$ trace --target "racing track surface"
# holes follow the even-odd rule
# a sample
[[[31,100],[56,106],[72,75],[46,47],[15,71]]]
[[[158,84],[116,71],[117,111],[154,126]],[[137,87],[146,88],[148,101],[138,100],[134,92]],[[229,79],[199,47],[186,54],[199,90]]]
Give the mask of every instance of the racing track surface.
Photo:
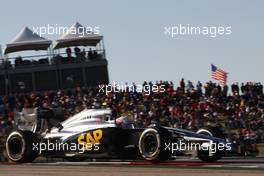
[[[113,166],[109,167],[97,166],[52,166],[54,167],[46,166],[22,165],[11,166],[9,165],[1,166],[0,175],[7,176],[42,176],[46,175],[53,176],[85,176],[89,175],[100,176],[104,176],[108,175],[119,176],[123,175],[126,176],[137,176],[141,175],[148,176],[169,176],[176,175],[183,176],[181,175],[188,176],[213,176],[211,175],[218,176],[231,176],[229,175],[246,176],[250,175],[253,176],[263,176],[263,171],[257,170],[251,171],[253,170],[244,171],[246,170],[225,170],[203,169],[169,168],[159,168],[153,167],[155,168],[145,167],[131,167]]]
[[[186,160],[186,159],[175,161],[163,163],[159,163],[155,164],[148,162],[80,162],[76,163],[66,162],[39,163],[25,164],[0,163],[0,176],[42,176],[46,175],[53,176],[79,176],[86,175],[104,176],[108,175],[119,176],[123,175],[128,176],[136,175],[153,176],[168,176],[172,175],[197,176],[228,176],[233,175],[246,176],[250,175],[254,176],[263,175],[264,171],[264,159],[244,159],[246,158],[238,159],[233,158],[231,159],[226,159],[216,163],[203,163],[197,160]]]

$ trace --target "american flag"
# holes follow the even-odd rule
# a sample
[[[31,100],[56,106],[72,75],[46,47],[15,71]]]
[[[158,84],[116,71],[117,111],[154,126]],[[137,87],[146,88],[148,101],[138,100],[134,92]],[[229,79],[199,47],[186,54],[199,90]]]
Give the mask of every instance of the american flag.
[[[213,79],[218,80],[222,86],[225,86],[227,81],[227,75],[228,73],[216,67],[215,65],[211,64],[212,78]]]

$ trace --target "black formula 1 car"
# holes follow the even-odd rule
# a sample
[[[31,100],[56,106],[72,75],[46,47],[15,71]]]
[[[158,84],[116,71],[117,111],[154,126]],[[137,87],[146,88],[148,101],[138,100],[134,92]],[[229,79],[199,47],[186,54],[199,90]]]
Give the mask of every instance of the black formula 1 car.
[[[65,158],[70,161],[81,161],[90,158],[103,158],[129,160],[146,160],[154,162],[159,162],[170,159],[173,155],[182,150],[196,150],[198,158],[203,161],[210,162],[216,161],[222,157],[226,150],[230,150],[231,146],[224,138],[223,134],[215,128],[201,129],[196,132],[175,128],[164,127],[153,124],[146,128],[138,128],[128,121],[126,117],[113,118],[110,109],[86,109],[64,121],[50,130],[42,131],[43,123],[39,122],[37,112],[37,108],[20,112],[16,121],[18,128],[9,135],[6,142],[6,148],[9,159],[15,162],[31,162],[40,155]]]

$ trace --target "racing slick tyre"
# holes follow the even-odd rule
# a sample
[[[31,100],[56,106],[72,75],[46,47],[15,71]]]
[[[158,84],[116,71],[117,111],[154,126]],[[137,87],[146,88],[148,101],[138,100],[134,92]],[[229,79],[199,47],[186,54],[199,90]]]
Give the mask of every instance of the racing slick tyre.
[[[8,157],[10,160],[15,162],[22,163],[31,162],[38,156],[39,152],[38,150],[34,150],[34,147],[33,143],[35,144],[39,141],[37,135],[29,131],[23,131],[17,130],[19,131],[13,131],[8,137],[6,143],[6,149]]]
[[[218,148],[216,148],[214,153],[211,155],[209,155],[209,150],[198,150],[197,153],[197,157],[201,160],[205,162],[215,162],[220,159],[221,159],[224,154],[224,151],[222,150],[218,150]],[[207,127],[202,129],[201,129],[196,132],[199,134],[201,134],[215,137],[225,139],[225,135],[223,133],[219,128],[215,127]]]
[[[166,129],[160,128],[146,128],[142,133],[139,140],[139,148],[141,156],[146,160],[154,162],[160,162],[169,159],[171,155],[171,151],[169,150],[165,150],[165,143],[167,143],[171,142],[171,138],[172,138],[170,134]]]

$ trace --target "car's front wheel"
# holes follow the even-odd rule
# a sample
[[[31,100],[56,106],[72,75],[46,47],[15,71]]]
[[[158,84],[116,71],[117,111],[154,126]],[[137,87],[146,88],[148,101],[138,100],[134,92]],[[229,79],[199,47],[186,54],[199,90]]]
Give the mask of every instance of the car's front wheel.
[[[139,148],[141,156],[145,159],[149,161],[160,162],[158,161],[163,161],[167,159],[171,156],[171,152],[169,150],[165,150],[165,143],[170,141],[169,133],[164,129],[160,128],[146,128],[142,133],[139,140]]]

